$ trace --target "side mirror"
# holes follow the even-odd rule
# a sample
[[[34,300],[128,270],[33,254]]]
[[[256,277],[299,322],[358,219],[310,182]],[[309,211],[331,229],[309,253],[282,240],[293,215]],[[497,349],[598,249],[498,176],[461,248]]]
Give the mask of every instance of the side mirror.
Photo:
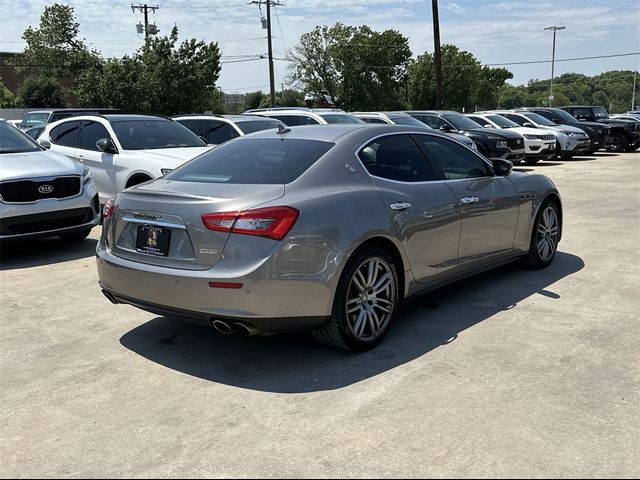
[[[529,122],[525,122],[523,125],[523,127],[531,128],[535,128],[537,127],[533,124]]]
[[[439,129],[444,132],[448,133],[452,131],[452,129],[450,125],[446,124],[443,124]]]
[[[490,158],[493,165],[493,171],[496,176],[507,176],[511,174],[513,168],[513,164],[511,161],[497,158]]]
[[[38,142],[42,147],[46,149],[50,149],[51,148],[51,144],[48,140],[44,139],[42,139],[38,140]]]
[[[101,138],[103,139],[99,139],[96,143],[96,147],[101,151],[105,153],[108,153],[113,154],[118,153],[118,151],[113,142],[111,138]]]

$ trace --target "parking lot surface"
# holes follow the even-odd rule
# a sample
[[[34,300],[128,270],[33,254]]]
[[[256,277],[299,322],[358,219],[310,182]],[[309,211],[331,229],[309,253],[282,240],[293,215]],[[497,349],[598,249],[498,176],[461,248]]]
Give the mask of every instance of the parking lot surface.
[[[210,329],[161,318],[126,305],[111,306],[98,289],[94,253],[99,227],[84,243],[72,245],[53,239],[2,247],[0,279],[0,474],[4,477],[337,477],[638,477],[640,468],[640,152],[621,154],[604,153],[518,169],[545,173],[556,183],[564,200],[564,235],[554,265],[536,272],[513,264],[415,299],[404,307],[383,344],[369,353],[353,354],[325,348],[303,333],[267,337],[224,337]]]

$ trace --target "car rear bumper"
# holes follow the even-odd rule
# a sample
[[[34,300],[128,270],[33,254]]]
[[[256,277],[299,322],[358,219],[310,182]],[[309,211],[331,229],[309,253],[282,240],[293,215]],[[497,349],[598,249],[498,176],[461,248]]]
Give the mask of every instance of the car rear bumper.
[[[108,292],[120,303],[126,303],[157,314],[189,318],[200,323],[207,323],[216,319],[233,319],[252,326],[262,331],[303,330],[321,326],[330,315],[333,301],[332,283],[311,275],[279,275],[271,260],[261,263],[252,271],[235,276],[223,262],[209,270],[187,270],[143,264],[116,256],[100,242],[97,249],[97,263],[100,287]],[[241,288],[222,288],[209,285],[213,282],[241,284]]]

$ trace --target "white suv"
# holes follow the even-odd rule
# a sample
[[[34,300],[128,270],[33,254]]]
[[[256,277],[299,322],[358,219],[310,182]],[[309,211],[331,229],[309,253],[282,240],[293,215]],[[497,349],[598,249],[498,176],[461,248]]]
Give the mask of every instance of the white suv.
[[[503,116],[498,114],[488,113],[474,113],[465,115],[480,124],[481,126],[491,128],[508,129],[522,135],[524,139],[525,149],[525,162],[528,164],[534,164],[541,160],[552,160],[555,156],[556,139],[553,131],[535,128],[523,127]]]
[[[218,145],[235,138],[259,131],[270,129],[277,129],[280,125],[284,126],[284,124],[275,118],[259,117],[252,115],[226,115],[204,114],[191,114],[172,117],[174,120],[187,128],[204,140],[210,145]]]
[[[258,109],[248,110],[243,114],[266,116],[280,120],[288,126],[312,125],[321,124],[329,124],[340,123],[355,124],[366,123],[356,117],[340,109],[312,109],[301,107],[276,107],[274,108]]]
[[[142,115],[101,115],[73,117],[49,124],[38,138],[38,142],[45,147],[80,162],[90,169],[95,183],[98,189],[101,205],[121,190],[159,177],[191,159],[212,149],[185,127],[167,117]]]

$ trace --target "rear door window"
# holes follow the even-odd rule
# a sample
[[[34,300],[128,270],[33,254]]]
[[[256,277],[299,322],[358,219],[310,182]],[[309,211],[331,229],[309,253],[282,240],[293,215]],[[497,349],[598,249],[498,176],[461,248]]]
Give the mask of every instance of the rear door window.
[[[70,121],[61,124],[53,130],[50,135],[50,141],[57,145],[69,147],[79,147],[79,134],[82,121]]]
[[[297,139],[270,139],[243,139],[244,141],[226,143],[200,156],[178,168],[164,177],[168,180],[210,183],[245,184],[288,184],[295,180],[332,148],[335,144],[328,142]]]

